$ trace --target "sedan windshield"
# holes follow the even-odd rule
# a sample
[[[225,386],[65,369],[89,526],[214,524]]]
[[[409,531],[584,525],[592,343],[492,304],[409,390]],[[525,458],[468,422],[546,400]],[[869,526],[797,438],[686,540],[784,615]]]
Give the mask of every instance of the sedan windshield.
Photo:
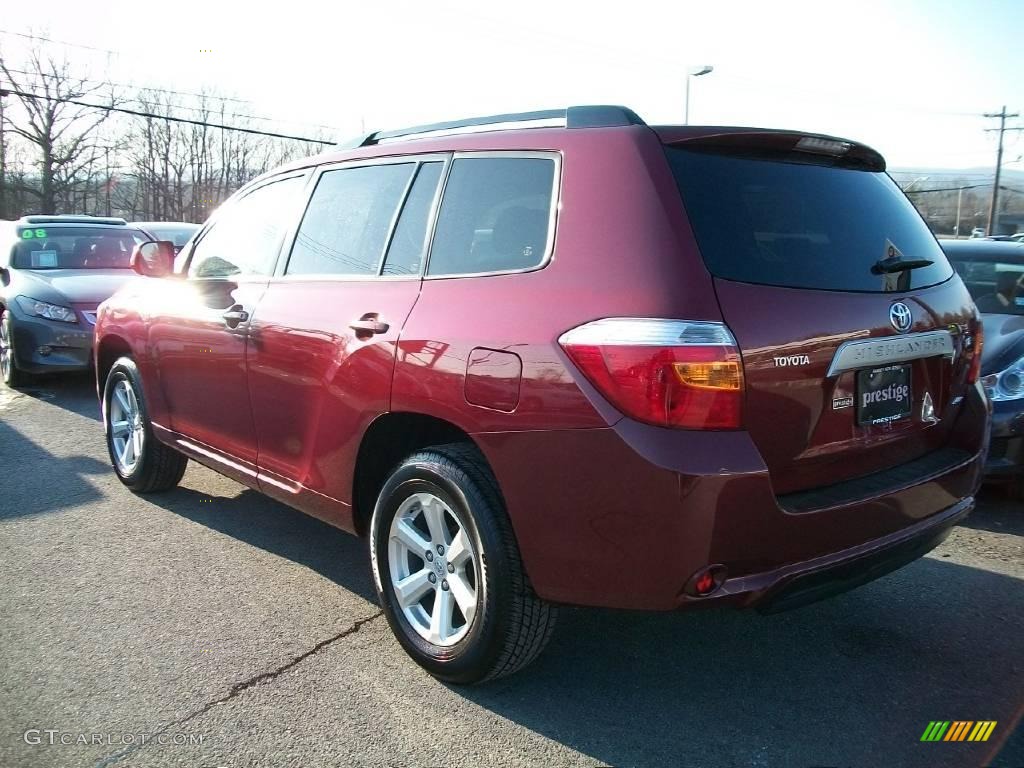
[[[1001,314],[1024,315],[1024,264],[987,261],[952,260],[952,265],[965,283],[980,312],[991,314]]]
[[[37,270],[56,269],[130,269],[130,258],[135,245],[148,239],[140,231],[119,227],[26,227],[18,227],[18,240],[13,257],[12,266],[16,268]]]

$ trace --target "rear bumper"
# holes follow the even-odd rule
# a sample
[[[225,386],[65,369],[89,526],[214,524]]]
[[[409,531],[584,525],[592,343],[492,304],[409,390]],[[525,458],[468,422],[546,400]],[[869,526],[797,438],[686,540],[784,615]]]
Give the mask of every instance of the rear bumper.
[[[541,597],[557,602],[619,608],[670,610],[722,603],[739,606],[786,607],[855,585],[911,560],[934,546],[970,510],[981,478],[989,436],[987,403],[977,388],[967,400],[950,434],[948,450],[960,460],[925,463],[930,470],[914,475],[894,467],[887,486],[864,482],[860,496],[828,496],[828,506],[788,510],[774,493],[768,471],[750,436],[742,432],[696,432],[662,429],[622,420],[614,428],[474,434],[493,468],[503,492],[531,584]],[[706,597],[692,597],[684,589],[696,572],[710,565],[726,566],[726,581]]]
[[[726,581],[720,590],[724,601],[734,595],[739,598],[737,604],[743,607],[755,607],[768,614],[802,606],[848,590],[892,572],[929,552],[945,539],[953,527],[965,518],[974,507],[974,498],[967,498],[951,507],[897,533],[848,550],[770,572]]]
[[[9,309],[13,316],[13,345],[18,368],[28,373],[37,374],[49,372],[79,371],[88,369],[91,363],[91,354],[93,342],[93,328],[82,320],[74,324],[55,321],[28,315],[15,308],[15,303]],[[50,347],[48,355],[40,351],[40,347]]]

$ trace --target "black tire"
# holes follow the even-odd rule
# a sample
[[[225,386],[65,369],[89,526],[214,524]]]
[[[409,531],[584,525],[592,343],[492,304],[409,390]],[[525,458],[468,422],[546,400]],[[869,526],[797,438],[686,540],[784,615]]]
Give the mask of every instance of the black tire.
[[[513,531],[496,481],[480,452],[470,444],[451,444],[430,447],[410,455],[395,468],[383,487],[374,510],[369,538],[373,579],[387,619],[402,648],[427,671],[443,681],[460,684],[478,683],[511,674],[532,662],[546,646],[557,619],[557,608],[536,596],[528,582]],[[388,546],[392,521],[405,500],[415,493],[429,493],[438,497],[458,516],[473,545],[477,593],[476,613],[465,636],[452,646],[439,646],[425,640],[412,626],[399,605],[392,584]]]
[[[104,386],[103,405],[104,428],[109,456],[115,472],[123,484],[137,493],[148,493],[165,491],[175,487],[180,481],[186,469],[188,460],[184,455],[155,439],[145,402],[140,374],[132,358],[122,357],[110,369]],[[113,431],[110,424],[111,404],[115,386],[123,379],[129,383],[137,400],[143,433],[143,445],[139,459],[131,471],[123,471],[115,454]]]
[[[11,314],[7,310],[0,309],[0,356],[6,356],[7,365],[0,364],[0,371],[4,384],[12,388],[22,388],[30,385],[32,376],[18,368],[13,342],[13,323]]]
[[[1024,501],[1024,477],[1019,477],[1007,483],[1007,494],[1012,501]]]

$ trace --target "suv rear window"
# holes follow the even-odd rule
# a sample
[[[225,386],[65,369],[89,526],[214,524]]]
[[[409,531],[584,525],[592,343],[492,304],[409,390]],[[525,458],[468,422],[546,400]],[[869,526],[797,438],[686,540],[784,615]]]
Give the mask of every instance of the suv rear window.
[[[908,199],[886,173],[839,167],[743,156],[712,151],[666,147],[667,155],[707,269],[717,277],[742,282],[797,288],[871,292],[900,291],[937,284],[953,276],[951,268],[937,242]],[[933,265],[893,274],[873,274],[872,266],[890,255],[890,243],[905,260],[929,259]]]

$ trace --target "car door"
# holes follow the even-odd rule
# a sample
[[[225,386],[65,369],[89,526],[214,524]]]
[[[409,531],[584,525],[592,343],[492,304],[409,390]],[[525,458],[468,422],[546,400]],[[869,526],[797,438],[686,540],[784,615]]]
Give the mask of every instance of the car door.
[[[255,485],[256,438],[248,392],[245,355],[251,319],[276,264],[285,233],[297,212],[306,178],[302,173],[271,180],[228,202],[206,228],[188,256],[186,279],[164,281],[167,287],[159,302],[150,308],[149,343],[158,367],[160,385],[167,405],[170,428],[189,441],[191,450],[210,459],[219,471]]]
[[[351,478],[361,436],[374,417],[388,411],[397,342],[403,325],[419,295],[427,232],[447,159],[442,155],[327,166],[318,171],[307,207],[277,274],[270,282],[251,325],[248,355],[249,385],[259,446],[258,464],[260,487],[264,492],[343,527],[350,527]]]

